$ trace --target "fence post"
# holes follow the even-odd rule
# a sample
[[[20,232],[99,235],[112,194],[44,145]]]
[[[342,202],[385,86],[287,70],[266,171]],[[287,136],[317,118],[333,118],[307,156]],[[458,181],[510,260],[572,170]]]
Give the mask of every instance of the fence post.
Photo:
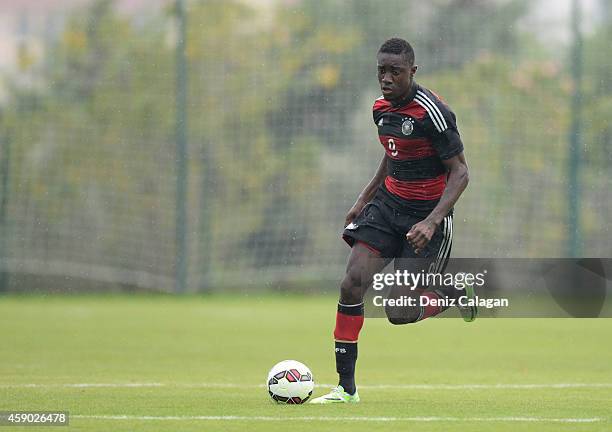
[[[571,13],[572,39],[571,72],[574,84],[570,108],[571,123],[569,135],[568,180],[568,194],[567,257],[579,257],[583,254],[581,248],[580,193],[580,187],[581,141],[581,125],[582,103],[583,96],[582,88],[583,57],[582,52],[581,15],[580,0],[573,0]]]
[[[176,168],[177,172],[176,207],[176,263],[175,288],[176,292],[181,293],[186,291],[188,266],[188,258],[186,237],[187,229],[187,190],[188,168],[187,121],[187,63],[185,51],[186,43],[186,18],[184,0],[176,0],[177,37],[176,56]]]
[[[7,210],[9,198],[9,184],[10,154],[11,148],[10,141],[10,137],[8,133],[2,133],[0,136],[0,158],[0,246],[0,293],[8,291],[8,270],[2,262],[7,258],[6,247],[7,242],[6,237],[8,232],[7,227]],[[0,112],[0,125],[3,121],[2,116]]]

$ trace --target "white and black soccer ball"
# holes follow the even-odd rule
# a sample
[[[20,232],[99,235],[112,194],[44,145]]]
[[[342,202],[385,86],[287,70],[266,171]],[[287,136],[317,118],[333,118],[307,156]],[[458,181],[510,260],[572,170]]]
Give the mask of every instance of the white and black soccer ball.
[[[284,360],[273,366],[268,375],[267,382],[267,386],[270,397],[277,403],[286,404],[301,404],[306,402],[312,394],[314,387],[314,382],[312,373],[306,365],[294,360]]]

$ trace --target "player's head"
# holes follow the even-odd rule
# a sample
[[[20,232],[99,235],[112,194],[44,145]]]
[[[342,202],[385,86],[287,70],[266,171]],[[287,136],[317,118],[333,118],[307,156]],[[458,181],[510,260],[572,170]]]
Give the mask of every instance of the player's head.
[[[413,47],[406,41],[399,38],[392,38],[385,41],[381,46],[377,55],[377,59],[378,79],[384,98],[391,101],[401,100],[408,96],[412,88],[413,78],[417,68],[415,64],[415,57]]]

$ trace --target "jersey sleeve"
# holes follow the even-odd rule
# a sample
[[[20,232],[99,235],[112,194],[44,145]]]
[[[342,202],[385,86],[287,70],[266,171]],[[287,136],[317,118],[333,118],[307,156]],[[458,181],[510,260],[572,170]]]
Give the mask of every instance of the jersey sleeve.
[[[445,114],[443,111],[446,127],[440,131],[436,129],[433,133],[432,145],[442,160],[447,160],[463,152],[465,150],[457,127],[455,114],[451,111],[447,109]]]
[[[372,110],[374,124],[376,124],[377,125],[382,117],[383,113],[383,109],[385,105],[385,101],[381,98],[377,98],[379,99],[376,99],[373,105]]]
[[[427,111],[433,125],[432,132],[432,145],[442,160],[447,160],[463,152],[464,148],[458,129],[455,115],[446,104],[442,102],[437,98],[426,98],[422,95],[423,105]]]

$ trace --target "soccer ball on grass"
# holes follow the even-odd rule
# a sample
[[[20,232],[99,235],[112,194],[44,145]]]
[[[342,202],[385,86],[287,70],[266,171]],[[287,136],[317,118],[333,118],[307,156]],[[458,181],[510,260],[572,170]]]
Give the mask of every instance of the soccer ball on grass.
[[[268,375],[267,382],[267,386],[270,396],[275,402],[283,404],[301,404],[306,402],[312,394],[314,383],[312,373],[308,367],[298,361],[292,360],[284,360],[273,366]]]

